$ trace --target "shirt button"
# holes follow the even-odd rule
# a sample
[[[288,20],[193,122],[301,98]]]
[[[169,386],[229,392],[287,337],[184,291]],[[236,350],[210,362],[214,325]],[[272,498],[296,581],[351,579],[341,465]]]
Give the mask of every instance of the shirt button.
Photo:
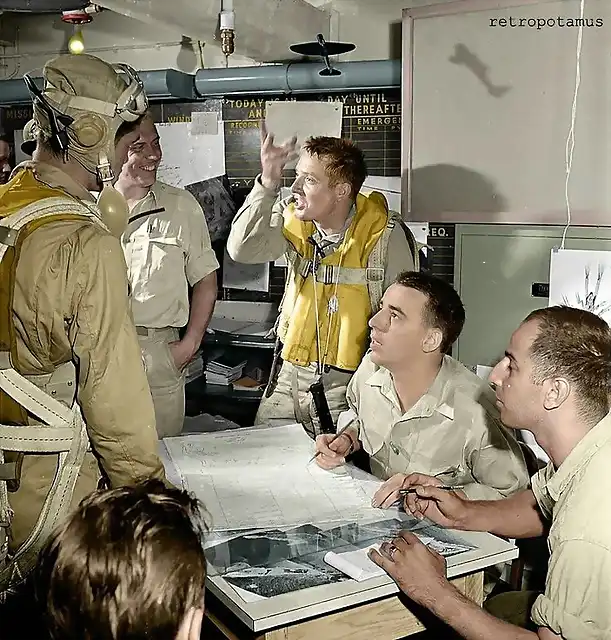
[[[395,455],[399,455],[400,451],[398,447],[393,443],[395,442],[390,442],[390,447]]]

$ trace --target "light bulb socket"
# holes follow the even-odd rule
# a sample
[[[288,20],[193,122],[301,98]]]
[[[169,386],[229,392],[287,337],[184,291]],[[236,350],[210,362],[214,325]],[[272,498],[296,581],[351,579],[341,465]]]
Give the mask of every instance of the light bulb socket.
[[[83,9],[78,9],[76,10],[62,11],[62,21],[71,24],[75,25],[86,24],[92,21],[93,17]]]
[[[221,50],[224,55],[228,56],[234,53],[235,49],[235,34],[233,29],[221,29],[220,33],[221,45]]]

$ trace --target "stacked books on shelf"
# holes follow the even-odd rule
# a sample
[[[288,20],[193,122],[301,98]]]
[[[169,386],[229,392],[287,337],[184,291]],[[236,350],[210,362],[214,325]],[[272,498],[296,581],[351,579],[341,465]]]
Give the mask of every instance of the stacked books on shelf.
[[[203,355],[201,349],[197,351],[197,352],[191,361],[187,365],[185,368],[185,373],[186,383],[190,382],[201,377],[204,373],[204,364]]]
[[[241,378],[247,361],[238,354],[229,350],[220,349],[211,353],[208,359],[205,370],[205,379],[207,384],[216,385],[222,385],[226,386]]]

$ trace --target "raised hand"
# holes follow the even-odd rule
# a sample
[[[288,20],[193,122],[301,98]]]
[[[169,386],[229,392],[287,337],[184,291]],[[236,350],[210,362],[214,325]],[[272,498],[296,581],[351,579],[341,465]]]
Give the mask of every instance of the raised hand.
[[[295,157],[296,149],[297,137],[294,137],[284,142],[279,146],[274,144],[274,135],[268,132],[265,121],[263,120],[260,127],[261,139],[261,150],[260,154],[262,167],[261,182],[264,187],[274,190],[278,190],[282,183],[282,177],[283,171],[287,163]]]

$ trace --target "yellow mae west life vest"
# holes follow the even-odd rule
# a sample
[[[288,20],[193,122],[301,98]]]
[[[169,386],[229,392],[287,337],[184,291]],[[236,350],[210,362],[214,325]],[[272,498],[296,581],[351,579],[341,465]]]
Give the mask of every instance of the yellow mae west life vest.
[[[367,195],[361,193],[357,195],[355,215],[340,246],[332,253],[319,261],[315,289],[312,275],[313,247],[307,240],[315,231],[314,223],[299,221],[294,214],[294,204],[289,204],[284,213],[284,235],[289,245],[287,282],[278,325],[278,336],[283,346],[282,359],[303,367],[319,360],[318,343],[321,351],[320,360],[328,365],[350,371],[356,370],[366,349],[368,334],[368,322],[382,295],[386,261],[386,252],[390,232],[401,217],[395,213],[389,213],[386,200],[382,194],[374,191]],[[329,313],[329,302],[335,295],[337,312]],[[413,257],[417,262],[417,251],[414,240]],[[318,318],[318,340],[316,322],[317,314]]]
[[[61,190],[52,188],[38,181],[31,170],[25,169],[16,174],[9,182],[0,187],[0,592],[17,583],[32,569],[39,551],[52,531],[67,515],[73,490],[87,449],[88,440],[84,422],[76,401],[71,408],[55,399],[19,373],[13,312],[13,300],[17,265],[23,243],[27,236],[45,224],[58,221],[87,220],[99,223],[97,216],[82,203]],[[7,493],[18,488],[22,451],[37,454],[49,453],[58,455],[58,465],[51,489],[44,502],[40,516],[33,531],[22,546],[11,557],[8,552],[8,531],[11,521],[11,512]]]

